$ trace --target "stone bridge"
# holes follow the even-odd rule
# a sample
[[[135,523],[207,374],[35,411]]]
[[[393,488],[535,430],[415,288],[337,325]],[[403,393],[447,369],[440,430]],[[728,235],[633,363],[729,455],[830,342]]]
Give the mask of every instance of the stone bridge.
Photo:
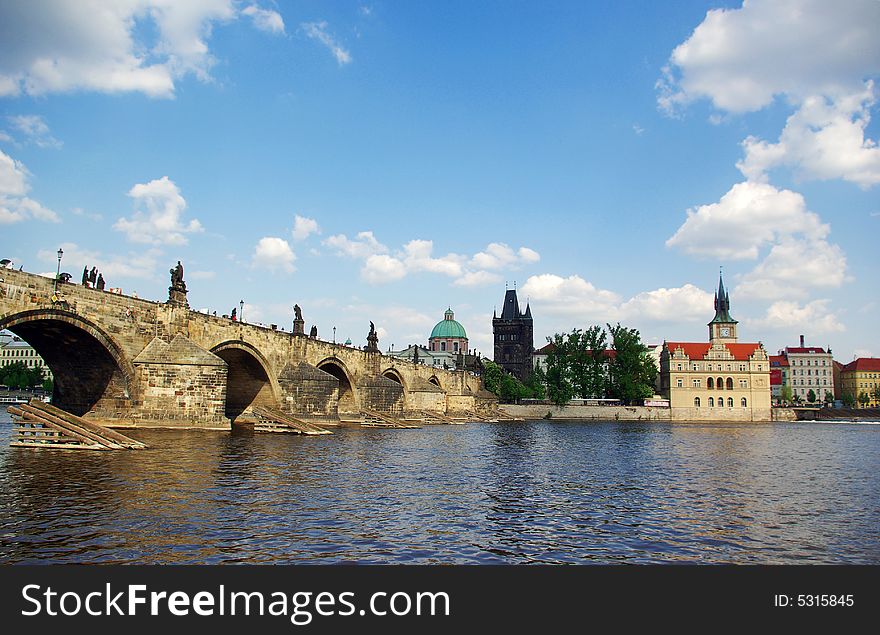
[[[0,329],[8,329],[35,347],[55,376],[53,403],[74,414],[111,423],[159,426],[226,427],[252,405],[270,406],[299,417],[329,423],[359,419],[364,410],[373,410],[396,417],[428,411],[440,414],[464,414],[494,408],[494,398],[483,390],[480,378],[464,371],[452,371],[419,365],[364,350],[196,312],[179,303],[151,301],[60,282],[53,300],[54,280],[21,271],[0,268]]]

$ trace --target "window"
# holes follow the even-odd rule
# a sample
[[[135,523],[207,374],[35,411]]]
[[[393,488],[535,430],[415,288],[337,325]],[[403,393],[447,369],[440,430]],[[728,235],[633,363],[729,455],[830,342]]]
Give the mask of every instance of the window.
[[[680,378],[678,378],[677,381],[677,386],[678,388],[682,388],[683,386],[683,380]]]
[[[682,365],[680,362],[677,366],[677,370],[680,371],[684,370],[683,369]]]
[[[733,379],[729,377],[728,377],[726,381],[726,386],[727,390],[733,390],[734,386],[733,385]]]
[[[456,352],[456,354],[459,350],[459,344],[460,343],[456,342],[454,344],[454,352]]]
[[[693,387],[696,388],[700,388],[701,386],[701,380],[699,379],[693,379]]]
[[[748,381],[743,379],[739,380],[740,389],[746,389],[748,386]]]
[[[727,404],[729,408],[733,408],[734,406],[734,401],[732,397],[728,397],[727,402]]]
[[[714,401],[713,397],[709,397],[708,402],[708,406],[710,407],[714,407]]]
[[[446,342],[441,342],[441,351],[446,351]]]
[[[716,381],[716,386],[718,390],[722,390],[724,387],[724,383],[723,378],[719,377],[718,377]]]
[[[747,400],[744,396],[742,399],[741,397],[741,407],[746,408],[747,406]]]
[[[707,378],[707,388],[709,389],[713,389],[714,387],[714,381],[712,377],[708,377],[710,378]]]
[[[700,397],[695,397],[694,400],[694,406],[699,408],[700,406],[701,408],[701,402]]]

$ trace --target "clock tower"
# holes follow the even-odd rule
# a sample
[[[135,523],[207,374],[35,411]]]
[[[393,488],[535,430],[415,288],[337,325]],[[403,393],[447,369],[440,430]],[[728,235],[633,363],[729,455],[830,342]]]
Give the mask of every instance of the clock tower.
[[[737,326],[738,322],[732,318],[729,311],[730,307],[729,298],[728,294],[724,288],[721,274],[719,274],[719,286],[715,296],[714,304],[715,310],[715,316],[708,325],[709,329],[709,343],[718,344],[735,343],[737,340]]]

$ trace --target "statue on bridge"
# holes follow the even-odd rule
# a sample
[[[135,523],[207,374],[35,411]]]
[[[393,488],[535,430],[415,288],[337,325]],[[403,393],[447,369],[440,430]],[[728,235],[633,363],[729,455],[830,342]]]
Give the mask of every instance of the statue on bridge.
[[[97,278],[96,287],[97,290],[102,290],[102,292],[105,288],[105,281],[102,274],[99,273]]]
[[[180,261],[178,261],[176,266],[170,270],[171,278],[171,284],[172,288],[184,291],[186,291],[186,286],[183,277],[183,267]]]
[[[368,343],[364,350],[368,352],[379,352],[378,341],[378,336],[376,332],[374,323],[370,320],[370,330],[367,337],[367,341]]]
[[[295,317],[293,321],[293,335],[305,335],[304,330],[304,320],[302,316],[301,309],[298,304],[294,304],[294,309]]]
[[[171,285],[169,288],[169,298],[167,303],[176,306],[180,306],[189,308],[188,302],[186,298],[187,291],[183,275],[184,271],[181,263],[179,260],[176,266],[169,270],[171,277]]]
[[[317,339],[318,334],[318,330],[316,325],[313,325],[310,330],[310,334],[309,337],[313,339]]]

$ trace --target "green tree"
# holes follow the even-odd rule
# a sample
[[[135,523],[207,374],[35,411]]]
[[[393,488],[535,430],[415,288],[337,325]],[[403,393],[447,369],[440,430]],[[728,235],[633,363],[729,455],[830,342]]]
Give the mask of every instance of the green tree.
[[[842,401],[845,407],[849,408],[853,408],[855,405],[857,400],[853,393],[847,391],[842,394]]]
[[[834,401],[834,397],[832,393],[832,392],[825,390],[824,402],[829,405],[833,403]]]
[[[613,356],[609,363],[609,396],[620,399],[622,403],[629,404],[637,403],[653,395],[657,373],[657,369],[653,359],[649,357],[647,347],[641,342],[638,330],[625,327],[619,323],[615,326],[607,325],[611,340]]]
[[[547,367],[546,374],[547,397],[555,404],[561,406],[566,404],[574,395],[574,389],[570,380],[569,361],[565,349],[566,335],[555,334],[552,338],[547,339],[556,346],[548,354],[546,362]]]
[[[546,375],[541,366],[539,365],[534,368],[532,372],[528,377],[525,383],[525,387],[529,390],[530,393],[529,397],[543,400],[546,395],[546,389],[545,385],[546,381]]]
[[[812,388],[808,390],[807,397],[807,401],[811,404],[815,402],[817,396],[813,389]]]
[[[15,362],[4,367],[0,368],[0,383],[16,389],[30,389],[43,383],[44,379],[43,370],[38,367],[29,367],[22,362]]]
[[[858,400],[860,404],[861,404],[863,408],[867,407],[867,406],[870,401],[870,396],[864,391],[859,394]]]
[[[788,385],[783,385],[780,390],[780,397],[783,402],[787,404],[792,402],[793,397],[792,388]]]
[[[880,401],[880,384],[873,389],[871,396],[872,396],[874,401]]]
[[[500,366],[491,361],[486,361],[483,366],[482,377],[484,386],[486,390],[495,394],[498,395],[499,393],[501,379],[504,374]]]

